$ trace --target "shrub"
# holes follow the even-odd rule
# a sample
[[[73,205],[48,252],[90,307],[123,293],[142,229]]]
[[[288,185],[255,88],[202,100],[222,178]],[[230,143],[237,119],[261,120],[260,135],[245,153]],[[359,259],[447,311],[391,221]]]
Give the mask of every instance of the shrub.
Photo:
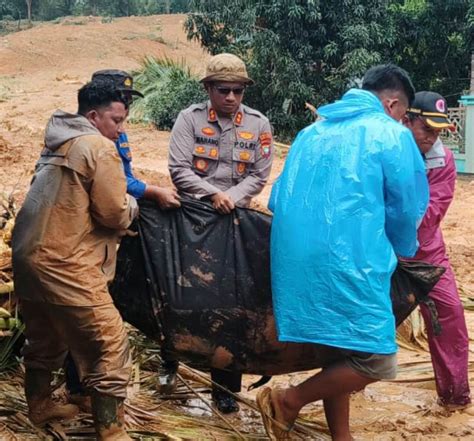
[[[152,122],[159,130],[167,130],[171,129],[180,111],[192,104],[201,102],[207,99],[207,94],[197,79],[183,61],[176,62],[168,58],[160,58],[146,57],[143,62],[141,69],[134,74],[136,88],[144,94],[145,98],[138,100],[133,104],[130,117],[132,121]]]

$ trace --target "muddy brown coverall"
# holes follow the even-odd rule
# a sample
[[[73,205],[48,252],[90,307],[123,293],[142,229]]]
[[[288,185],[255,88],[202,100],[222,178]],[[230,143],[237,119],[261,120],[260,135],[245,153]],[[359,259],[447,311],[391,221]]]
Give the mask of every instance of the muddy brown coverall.
[[[129,226],[137,212],[136,201],[126,194],[126,183],[121,162],[113,142],[104,137],[84,117],[57,111],[48,123],[45,135],[45,147],[37,164],[31,187],[17,218],[12,240],[15,290],[20,299],[26,328],[26,341],[24,349],[25,366],[30,369],[52,371],[62,367],[66,353],[70,352],[77,366],[82,383],[87,390],[125,399],[131,366],[128,342],[122,319],[114,306],[107,285],[113,278],[116,260],[116,249],[120,233]]]

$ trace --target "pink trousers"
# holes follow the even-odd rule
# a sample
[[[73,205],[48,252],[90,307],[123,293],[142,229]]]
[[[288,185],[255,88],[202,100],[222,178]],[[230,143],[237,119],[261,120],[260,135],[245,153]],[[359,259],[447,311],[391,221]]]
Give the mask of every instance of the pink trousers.
[[[447,258],[443,264],[447,270],[430,294],[436,306],[441,327],[441,335],[434,335],[431,315],[426,305],[421,304],[421,312],[427,326],[429,346],[435,377],[438,396],[442,405],[465,405],[471,403],[468,376],[468,363],[469,341],[463,307],[459,297],[454,274]]]

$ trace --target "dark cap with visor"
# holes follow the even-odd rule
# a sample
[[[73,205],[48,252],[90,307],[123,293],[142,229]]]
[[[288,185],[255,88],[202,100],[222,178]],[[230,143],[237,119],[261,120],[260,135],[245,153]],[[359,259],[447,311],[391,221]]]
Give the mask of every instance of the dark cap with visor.
[[[420,116],[428,126],[438,129],[451,129],[455,126],[449,121],[447,103],[444,97],[438,93],[427,91],[423,91],[415,93],[415,98],[407,112],[407,113]]]
[[[144,96],[142,93],[134,89],[133,88],[133,77],[126,72],[121,70],[111,69],[107,69],[94,72],[92,76],[92,81],[99,79],[106,79],[113,80],[118,90],[129,93],[143,98]]]

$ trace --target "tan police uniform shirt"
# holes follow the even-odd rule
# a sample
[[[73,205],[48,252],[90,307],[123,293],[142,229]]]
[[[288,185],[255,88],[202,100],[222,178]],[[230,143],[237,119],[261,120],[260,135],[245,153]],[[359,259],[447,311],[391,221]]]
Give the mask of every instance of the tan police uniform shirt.
[[[237,206],[244,207],[248,206],[252,198],[261,192],[270,174],[273,155],[273,141],[269,120],[261,113],[244,105],[240,106],[233,119],[219,118],[209,102],[193,105],[180,112],[171,134],[169,158],[169,169],[173,182],[181,194],[199,198],[208,197],[222,190],[229,195]]]

